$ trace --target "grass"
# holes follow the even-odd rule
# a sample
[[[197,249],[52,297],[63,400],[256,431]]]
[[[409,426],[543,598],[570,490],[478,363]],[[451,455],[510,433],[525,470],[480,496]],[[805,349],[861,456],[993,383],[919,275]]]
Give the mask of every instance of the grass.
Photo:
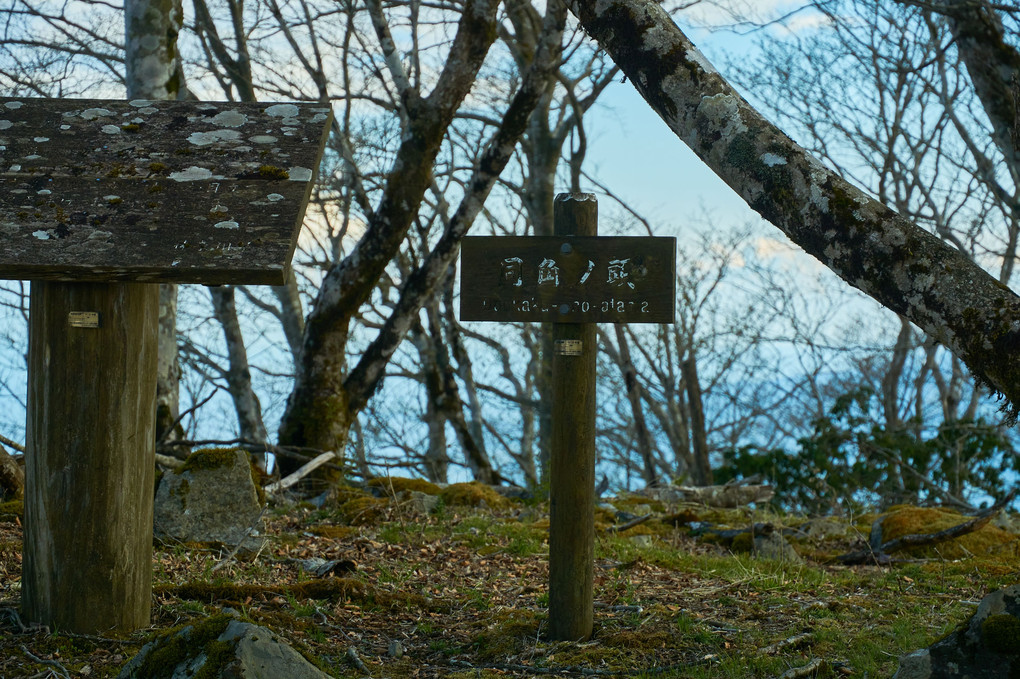
[[[614,676],[728,678],[773,677],[817,659],[822,663],[815,676],[892,676],[899,655],[928,645],[966,620],[985,593],[1020,580],[1017,536],[1002,537],[982,554],[967,553],[951,558],[919,556],[891,567],[838,565],[823,555],[851,550],[854,533],[798,546],[802,554],[824,556],[799,563],[765,561],[691,535],[685,526],[647,525],[651,543],[642,547],[628,536],[598,533],[595,564],[595,625],[592,639],[576,643],[548,639],[547,517],[542,506],[498,503],[476,486],[461,487],[439,513],[410,515],[407,503],[363,496],[347,489],[323,509],[298,507],[270,512],[271,546],[250,563],[233,561],[213,573],[224,553],[173,544],[155,548],[153,627],[122,639],[77,637],[20,629],[11,614],[0,616],[0,677],[30,677],[53,669],[30,658],[59,662],[71,676],[113,677],[147,638],[183,624],[205,620],[231,606],[247,619],[272,629],[339,677],[364,677],[346,657],[353,646],[374,677],[529,677],[539,672],[575,676],[584,672]],[[21,527],[17,522],[1,522],[0,535],[0,609],[16,610],[19,605]],[[664,513],[704,511],[706,518],[738,526],[765,520],[781,525],[785,518],[773,515],[663,507]],[[356,570],[322,580],[302,571],[300,563],[312,557],[357,563]],[[800,643],[765,654],[762,650],[805,633]],[[387,650],[394,639],[405,648],[402,658],[391,657]]]

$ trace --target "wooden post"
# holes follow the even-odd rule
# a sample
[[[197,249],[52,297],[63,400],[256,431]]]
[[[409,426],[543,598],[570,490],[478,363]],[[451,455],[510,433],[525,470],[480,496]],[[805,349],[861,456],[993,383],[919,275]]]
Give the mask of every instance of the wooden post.
[[[134,630],[148,625],[150,613],[158,306],[158,282],[284,284],[331,119],[330,107],[316,103],[254,103],[0,98],[0,156],[7,168],[0,176],[0,278],[31,280],[23,607],[26,620],[77,633]]]
[[[597,237],[597,201],[591,193],[558,194],[554,202],[554,236],[467,237],[463,240],[461,270],[471,275],[461,277],[461,321],[551,322],[553,327],[550,481],[550,637],[559,640],[581,640],[591,636],[593,625],[594,511],[595,499],[596,323],[673,323],[675,319],[675,280],[676,238],[664,237]]]
[[[593,598],[596,372],[596,327],[594,323],[553,323],[554,353],[552,363],[553,400],[552,407],[552,444],[550,464],[550,636],[557,640],[583,640],[591,636],[593,625]],[[554,236],[597,236],[597,203],[594,194],[573,193],[557,195],[554,207]]]
[[[23,611],[27,620],[78,633],[101,633],[109,630],[130,631],[150,624],[156,368],[156,329],[158,318],[158,286],[140,284],[62,283],[33,281],[29,326],[29,372],[23,585]]]

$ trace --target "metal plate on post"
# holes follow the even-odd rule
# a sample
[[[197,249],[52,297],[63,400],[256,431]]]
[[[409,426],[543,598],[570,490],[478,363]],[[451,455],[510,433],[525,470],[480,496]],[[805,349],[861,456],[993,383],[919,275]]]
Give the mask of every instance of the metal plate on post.
[[[579,356],[583,354],[583,342],[580,340],[574,340],[563,339],[555,341],[555,346],[554,350],[557,355],[568,356]]]
[[[71,311],[68,315],[68,322],[69,326],[79,328],[100,328],[100,313],[93,311]]]
[[[330,126],[331,107],[320,103],[272,103],[76,100],[0,98],[0,236],[4,244],[0,257],[0,279],[112,282],[121,281],[221,284],[283,284]]]
[[[675,319],[675,279],[676,239],[672,237],[554,237],[466,237],[462,244],[461,320],[490,321],[548,321],[564,323],[608,322],[613,323],[672,323]]]

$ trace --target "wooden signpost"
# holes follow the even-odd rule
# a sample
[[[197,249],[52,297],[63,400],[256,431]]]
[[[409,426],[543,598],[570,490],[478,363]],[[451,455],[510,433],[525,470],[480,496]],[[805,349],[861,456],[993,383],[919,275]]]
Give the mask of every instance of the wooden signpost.
[[[22,587],[23,611],[27,620],[81,634],[146,627],[150,618],[157,319],[159,282],[218,284],[283,284],[330,125],[331,110],[323,104],[20,99],[0,99],[0,278],[31,280],[24,557]]]
[[[550,637],[559,640],[578,640],[590,637],[593,626],[593,600],[596,377],[596,322],[631,323],[637,322],[672,323],[675,317],[675,238],[597,238],[597,202],[593,194],[558,194],[554,204],[554,237],[465,238],[462,248],[461,320],[508,321],[552,321],[554,352],[552,359],[552,432],[550,470]]]

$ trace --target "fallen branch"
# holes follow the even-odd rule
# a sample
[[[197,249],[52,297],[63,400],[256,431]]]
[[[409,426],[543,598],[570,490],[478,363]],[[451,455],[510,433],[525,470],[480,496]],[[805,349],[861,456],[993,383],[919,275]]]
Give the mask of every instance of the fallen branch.
[[[26,646],[22,645],[20,647],[24,654],[32,661],[36,663],[51,667],[56,668],[56,673],[61,677],[65,679],[70,679],[70,676],[64,666],[59,661],[40,658],[31,653]]]
[[[175,457],[156,453],[155,458],[156,463],[174,470],[174,471],[178,471],[184,466],[185,462]]]
[[[800,645],[812,639],[814,634],[811,632],[804,632],[776,642],[762,649],[760,653],[764,655],[769,655],[774,654],[782,650],[789,649]]]
[[[340,455],[332,451],[328,451],[316,457],[285,478],[270,484],[264,488],[265,493],[271,495],[281,492],[293,486],[306,476],[316,469],[324,465]]]
[[[611,526],[606,529],[610,533],[615,533],[622,532],[645,522],[651,518],[654,514],[650,513],[631,520],[623,524]]]
[[[802,679],[806,677],[810,677],[823,668],[825,661],[819,658],[815,658],[805,665],[797,668],[793,668],[780,675],[780,679]]]
[[[1001,500],[991,507],[978,513],[971,519],[955,526],[931,534],[911,534],[883,542],[875,548],[881,528],[880,523],[886,517],[880,517],[878,527],[873,526],[871,543],[867,549],[846,553],[835,558],[845,565],[877,564],[882,565],[892,562],[889,553],[909,546],[920,546],[941,543],[978,530],[990,522],[992,518],[1013,501],[1019,489],[1014,489]]]

